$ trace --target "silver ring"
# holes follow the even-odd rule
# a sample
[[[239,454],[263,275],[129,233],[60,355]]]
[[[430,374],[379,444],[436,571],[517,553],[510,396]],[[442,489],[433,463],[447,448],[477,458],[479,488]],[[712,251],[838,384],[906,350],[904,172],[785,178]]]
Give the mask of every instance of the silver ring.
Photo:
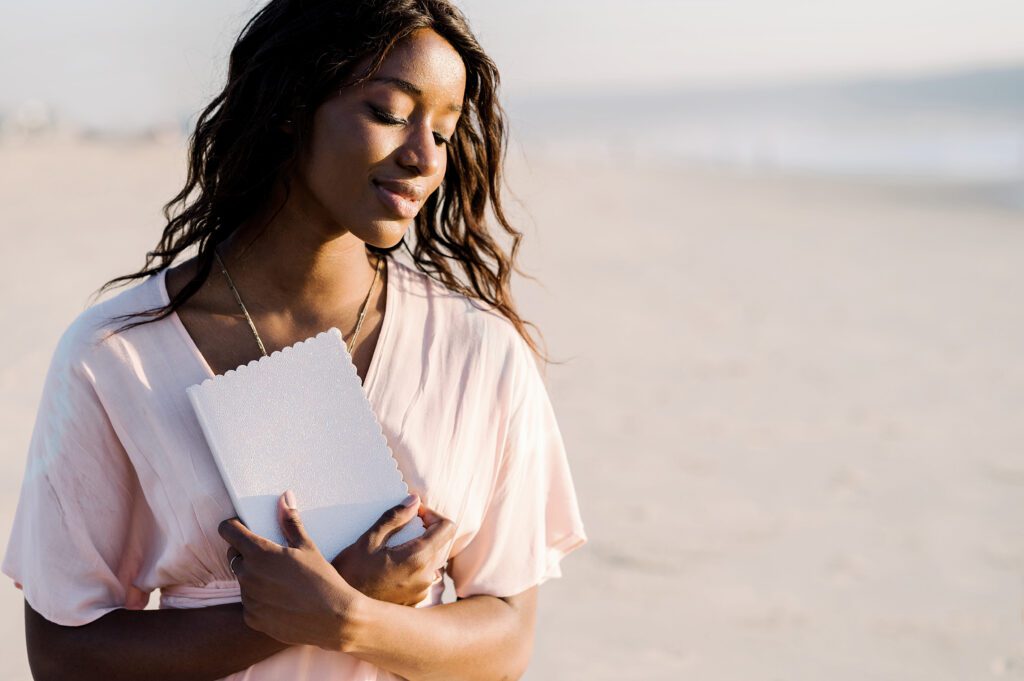
[[[232,573],[236,573],[233,567],[233,564],[235,560],[242,557],[241,554],[235,554],[231,559],[229,562],[229,568]]]

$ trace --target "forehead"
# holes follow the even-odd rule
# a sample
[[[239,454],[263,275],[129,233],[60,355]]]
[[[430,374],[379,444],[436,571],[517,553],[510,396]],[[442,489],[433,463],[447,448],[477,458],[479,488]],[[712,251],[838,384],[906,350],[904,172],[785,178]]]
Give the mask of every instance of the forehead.
[[[408,36],[394,47],[372,78],[367,81],[366,87],[390,87],[399,89],[411,96],[457,106],[461,105],[465,93],[466,73],[464,64],[458,52],[441,36],[429,29],[421,29]]]

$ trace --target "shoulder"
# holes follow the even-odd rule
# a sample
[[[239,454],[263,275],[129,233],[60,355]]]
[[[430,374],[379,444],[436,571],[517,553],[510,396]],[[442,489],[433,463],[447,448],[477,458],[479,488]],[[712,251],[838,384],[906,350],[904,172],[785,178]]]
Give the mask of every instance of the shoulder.
[[[430,340],[441,341],[468,355],[479,357],[479,353],[485,353],[495,359],[503,359],[507,361],[520,361],[524,352],[529,353],[529,347],[512,322],[504,315],[483,301],[465,295],[449,288],[423,271],[399,261],[392,259],[397,284],[403,289],[403,305],[418,308],[423,318],[423,330]]]
[[[157,289],[159,273],[131,284],[106,298],[89,306],[77,314],[64,329],[58,341],[52,363],[67,366],[79,365],[94,357],[116,337],[114,332],[124,325],[143,318],[135,316],[140,312],[160,306],[164,303]]]

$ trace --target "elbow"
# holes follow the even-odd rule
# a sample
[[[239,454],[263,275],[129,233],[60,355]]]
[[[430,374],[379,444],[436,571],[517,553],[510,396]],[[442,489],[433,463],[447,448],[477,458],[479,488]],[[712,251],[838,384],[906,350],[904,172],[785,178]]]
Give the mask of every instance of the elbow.
[[[505,675],[498,681],[519,681],[525,674],[532,658],[533,646],[532,636],[528,636],[523,644],[520,648],[520,653],[514,659]]]
[[[86,681],[79,671],[89,666],[73,664],[66,650],[58,641],[50,639],[44,644],[33,637],[26,635],[28,661],[33,681]]]
[[[33,681],[98,681],[106,677],[99,674],[99,669],[87,653],[77,650],[74,645],[69,645],[67,641],[52,638],[45,644],[27,642],[28,660]]]
[[[516,633],[516,641],[511,652],[507,657],[508,661],[500,676],[496,677],[493,681],[519,681],[526,673],[532,658],[534,645],[534,632],[532,627],[521,627]]]
[[[30,607],[26,600],[25,607],[25,622],[26,650],[32,678],[36,681],[92,681],[96,676],[96,666],[90,663],[88,652],[77,645],[78,627],[64,626],[51,622]]]
[[[56,681],[69,678],[59,666],[51,661],[47,655],[43,654],[34,654],[29,653],[28,660],[32,678],[35,681]]]
[[[524,676],[531,662],[534,650],[536,619],[536,587],[530,591],[530,597],[524,601],[515,600],[510,603],[506,601],[516,614],[516,643],[507,673],[500,681],[517,681]]]

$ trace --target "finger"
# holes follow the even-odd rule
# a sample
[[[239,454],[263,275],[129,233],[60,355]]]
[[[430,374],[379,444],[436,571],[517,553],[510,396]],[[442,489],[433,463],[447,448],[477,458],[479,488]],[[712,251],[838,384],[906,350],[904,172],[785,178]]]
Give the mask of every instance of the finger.
[[[426,526],[430,526],[446,518],[434,510],[422,504],[420,505],[419,514],[425,525]]]
[[[425,546],[436,545],[435,551],[442,551],[444,542],[453,539],[455,532],[455,526],[453,522],[435,511],[431,509],[425,509],[422,518],[425,530],[420,537],[423,541]]]
[[[315,548],[315,544],[305,530],[296,502],[294,494],[290,489],[279,497],[279,523],[283,533],[290,547],[300,549]]]
[[[237,550],[245,557],[258,552],[272,552],[281,549],[276,543],[252,532],[236,517],[221,522],[218,527],[218,532],[222,538]]]
[[[416,514],[416,510],[419,505],[419,495],[412,494],[401,504],[392,507],[383,513],[375,524],[365,533],[369,549],[374,552],[378,551],[388,540],[391,536],[403,528]]]
[[[442,570],[447,564],[447,558],[450,554],[455,540],[456,526],[451,520],[444,519],[427,528],[423,535],[428,549],[433,549],[434,564],[439,566]]]
[[[442,518],[427,527],[425,531],[420,538],[425,544],[433,545],[443,543],[449,540],[454,536],[455,530],[455,526],[454,522],[446,518]]]
[[[447,555],[447,544],[455,535],[455,526],[453,522],[447,519],[442,519],[431,526],[421,535],[399,545],[388,549],[395,560],[403,563],[414,558],[418,554],[424,554],[421,558],[425,563],[432,565],[444,555]]]
[[[218,534],[228,543],[230,548],[242,554],[252,550],[255,545],[250,537],[253,533],[246,528],[236,516],[221,522],[218,527]]]
[[[228,565],[229,569],[236,577],[240,577],[245,560],[239,553],[235,552],[230,558],[229,556]]]

